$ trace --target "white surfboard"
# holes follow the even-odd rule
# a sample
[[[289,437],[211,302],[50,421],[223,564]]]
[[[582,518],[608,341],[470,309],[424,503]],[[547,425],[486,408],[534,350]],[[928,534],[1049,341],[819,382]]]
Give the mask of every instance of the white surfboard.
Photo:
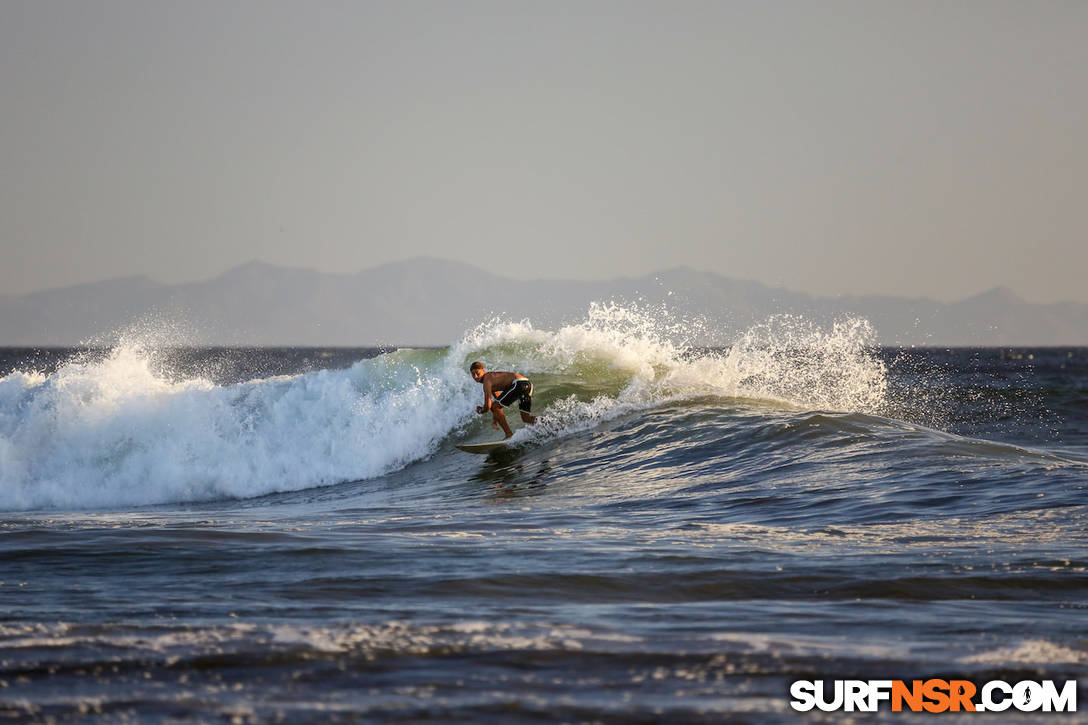
[[[498,449],[506,447],[507,441],[495,441],[489,442],[470,444],[462,444],[456,445],[456,448],[467,453],[482,454],[486,454]]]

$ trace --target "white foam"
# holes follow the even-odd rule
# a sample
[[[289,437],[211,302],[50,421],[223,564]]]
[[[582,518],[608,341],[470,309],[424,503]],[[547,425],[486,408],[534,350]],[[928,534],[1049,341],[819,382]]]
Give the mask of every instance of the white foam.
[[[429,454],[471,411],[468,375],[455,376],[442,365],[428,372],[406,361],[401,353],[358,362],[353,368],[219,386],[202,379],[173,382],[153,375],[147,354],[132,346],[121,346],[100,362],[72,362],[48,377],[15,373],[0,381],[0,509],[95,508],[252,496],[378,476]]]
[[[442,624],[419,624],[407,621],[393,620],[377,624],[345,623],[325,625],[260,624],[241,622],[192,628],[183,625],[151,628],[121,628],[70,625],[66,624],[38,625],[0,633],[0,646],[10,653],[41,648],[74,648],[92,646],[119,648],[132,653],[152,653],[175,657],[185,652],[219,653],[236,650],[257,643],[263,647],[300,648],[326,653],[353,652],[366,655],[389,651],[422,654],[438,651],[553,650],[577,651],[589,648],[611,650],[641,643],[643,639],[609,631],[594,631],[570,624],[543,622],[496,622],[465,620]]]
[[[1072,663],[1081,664],[1088,663],[1088,652],[1076,650],[1044,640],[1025,640],[1015,647],[992,650],[961,658],[960,662],[968,664],[1001,665],[1026,664],[1059,664]]]

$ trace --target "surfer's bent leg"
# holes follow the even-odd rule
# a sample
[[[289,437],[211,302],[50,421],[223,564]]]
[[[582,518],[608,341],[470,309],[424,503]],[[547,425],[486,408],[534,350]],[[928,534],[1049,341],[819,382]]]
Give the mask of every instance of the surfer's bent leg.
[[[536,418],[530,414],[531,408],[533,388],[532,383],[525,379],[526,385],[522,386],[523,388],[522,394],[519,399],[519,408],[522,421],[527,424],[536,424]]]
[[[505,415],[500,405],[492,405],[491,409],[494,422],[498,423],[504,432],[506,438],[510,438],[513,434],[506,419]]]
[[[509,387],[498,395],[498,403],[503,406],[510,406],[517,399],[522,421],[528,424],[536,423],[536,418],[530,414],[531,406],[531,399],[533,388],[531,382],[525,378],[517,380]],[[507,437],[511,435],[507,427]],[[503,422],[505,426],[505,415]]]

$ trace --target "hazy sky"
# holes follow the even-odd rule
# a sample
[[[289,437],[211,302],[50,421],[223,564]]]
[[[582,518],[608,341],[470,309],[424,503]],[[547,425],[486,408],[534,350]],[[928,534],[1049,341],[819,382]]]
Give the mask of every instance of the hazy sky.
[[[602,278],[641,274],[680,264],[821,294],[882,293],[956,299],[1005,283],[1031,301],[1088,300],[1088,2],[909,1],[809,2],[607,2],[513,1],[253,2],[0,0],[0,283],[9,294],[133,274],[174,282],[206,278],[249,259],[346,273],[419,254],[470,261],[514,277]]]

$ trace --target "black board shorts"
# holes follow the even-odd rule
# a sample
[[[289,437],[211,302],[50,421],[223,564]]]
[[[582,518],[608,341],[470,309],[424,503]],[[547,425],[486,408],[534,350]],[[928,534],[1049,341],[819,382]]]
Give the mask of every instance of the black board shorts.
[[[531,407],[533,388],[532,383],[527,379],[518,379],[512,385],[501,392],[498,397],[496,402],[502,407],[509,407],[516,399],[518,402],[518,409],[529,414]]]

